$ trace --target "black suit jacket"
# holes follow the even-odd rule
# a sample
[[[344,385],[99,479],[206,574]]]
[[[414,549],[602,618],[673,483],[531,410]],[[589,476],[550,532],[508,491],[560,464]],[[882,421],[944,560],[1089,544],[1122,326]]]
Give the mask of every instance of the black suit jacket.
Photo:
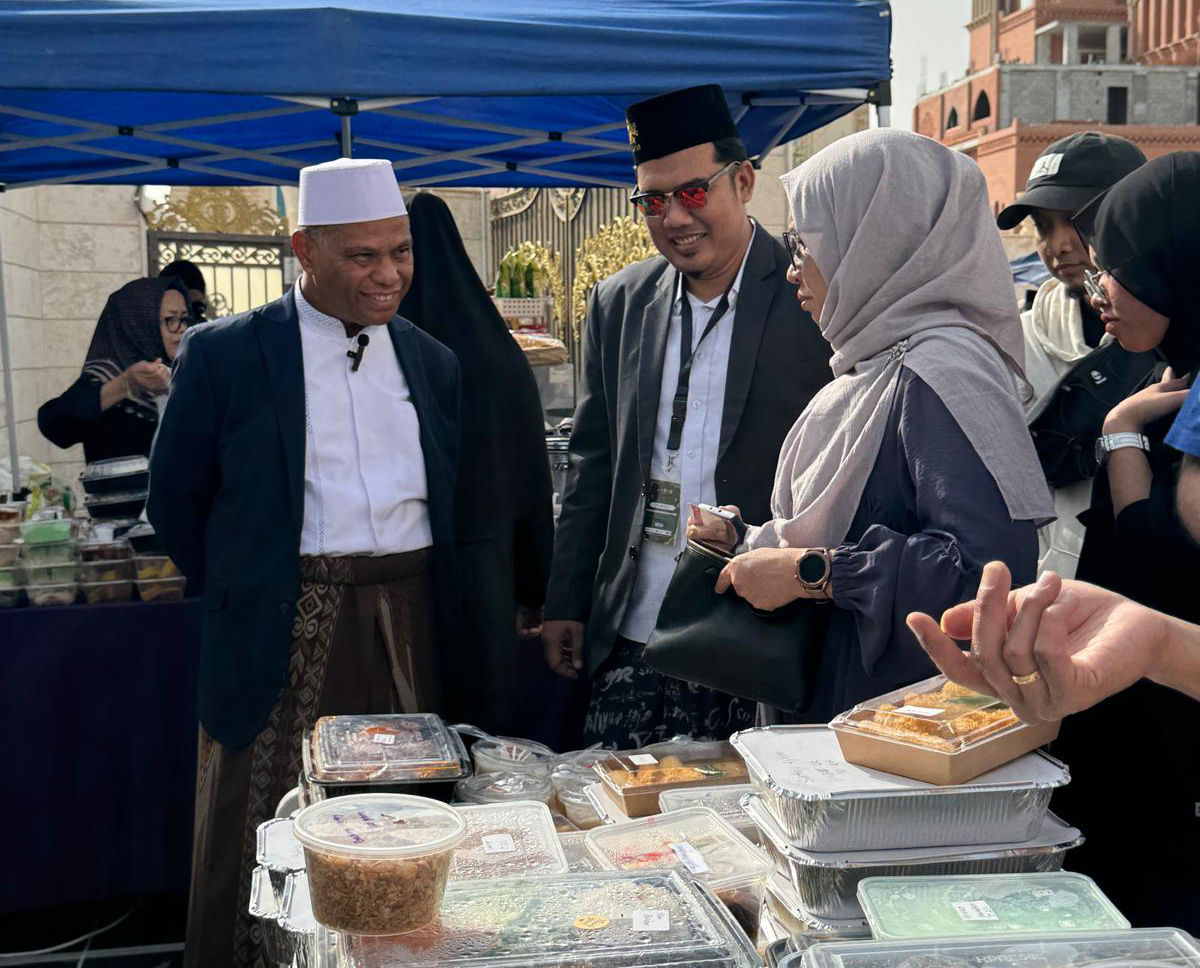
[[[300,581],[299,552],[304,507],[305,391],[299,320],[292,291],[280,299],[250,312],[196,327],[187,333],[176,358],[169,400],[152,449],[148,513],[163,546],[204,600],[198,710],[205,731],[224,744],[238,747],[251,742],[264,725],[285,681]],[[386,326],[417,411],[429,493],[428,506],[433,537],[433,574],[439,635],[451,633],[453,582],[453,495],[458,443],[458,364],[451,351],[404,319],[398,316]]]
[[[676,270],[661,256],[632,265],[599,283],[591,297],[583,350],[583,375],[570,446],[569,465],[545,610],[546,618],[587,622],[585,645],[590,673],[610,654],[632,592],[641,542],[644,499],[649,478]],[[719,504],[737,504],[747,522],[767,521],[776,463],[784,436],[813,395],[831,379],[829,346],[810,317],[801,309],[786,276],[788,258],[783,246],[756,224],[738,296],[728,366],[715,484]]]

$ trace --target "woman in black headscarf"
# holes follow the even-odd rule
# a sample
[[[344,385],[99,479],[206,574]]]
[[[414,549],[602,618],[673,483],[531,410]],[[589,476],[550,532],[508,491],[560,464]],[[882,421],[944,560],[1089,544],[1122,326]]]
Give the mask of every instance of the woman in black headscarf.
[[[1193,623],[1200,622],[1200,548],[1189,539],[1175,511],[1175,494],[1182,455],[1162,442],[1200,364],[1200,315],[1193,292],[1200,263],[1200,153],[1184,152],[1160,157],[1127,176],[1077,218],[1102,272],[1092,301],[1107,329],[1129,351],[1158,349],[1169,368],[1161,381],[1117,404],[1104,421],[1104,435],[1126,434],[1109,442],[1125,445],[1108,453],[1095,481],[1091,509],[1079,517],[1087,529],[1076,576]],[[1055,809],[1084,829],[1088,841],[1071,855],[1070,869],[1091,874],[1136,927],[1169,924],[1200,932],[1200,891],[1188,865],[1160,864],[1151,877],[1133,831],[1153,832],[1154,840],[1179,857],[1200,857],[1200,775],[1187,751],[1200,727],[1200,706],[1179,693],[1145,681],[1064,722],[1053,750],[1072,767],[1072,783],[1055,796]]]
[[[455,506],[460,579],[464,604],[462,647],[452,659],[446,701],[452,715],[494,732],[512,732],[523,706],[532,698],[518,679],[516,642],[520,634],[534,635],[541,618],[553,540],[552,491],[540,397],[531,368],[500,317],[467,254],[449,208],[439,197],[421,192],[408,205],[414,248],[414,282],[400,306],[400,314],[454,351],[461,366],[461,443]]]
[[[38,426],[43,435],[62,449],[82,442],[86,462],[135,455],[148,456],[159,419],[159,403],[167,391],[170,372],[169,365],[191,320],[184,284],[175,278],[147,278],[132,281],[110,295],[96,327],[80,377],[63,394],[43,404],[38,411]]]

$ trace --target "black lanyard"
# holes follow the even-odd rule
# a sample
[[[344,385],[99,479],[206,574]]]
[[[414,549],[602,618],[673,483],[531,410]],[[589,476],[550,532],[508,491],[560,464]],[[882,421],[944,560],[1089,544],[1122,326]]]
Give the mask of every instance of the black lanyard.
[[[677,273],[677,284],[681,292],[681,333],[679,379],[672,404],[672,411],[667,446],[668,451],[678,451],[681,445],[682,433],[687,411],[691,367],[693,359],[693,315],[689,297],[681,275]],[[698,348],[728,310],[730,294],[737,277],[735,276],[721,297],[697,343]]]

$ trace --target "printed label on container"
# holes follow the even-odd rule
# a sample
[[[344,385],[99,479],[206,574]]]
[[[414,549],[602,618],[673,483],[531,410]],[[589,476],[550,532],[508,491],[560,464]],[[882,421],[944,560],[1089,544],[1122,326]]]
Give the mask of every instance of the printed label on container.
[[[946,711],[942,708],[923,707],[911,705],[905,705],[892,711],[894,714],[907,715],[913,715],[923,717],[933,717],[941,714]]]
[[[670,930],[670,923],[669,912],[665,910],[642,910],[635,911],[632,917],[632,927],[633,931],[664,932]]]
[[[515,852],[516,848],[513,838],[510,834],[494,834],[482,836],[482,842],[485,853],[490,854],[494,854]]]
[[[987,902],[982,901],[953,902],[954,908],[962,920],[967,922],[984,921],[999,921],[998,917]]]
[[[603,916],[595,915],[585,915],[577,918],[573,923],[575,928],[582,930],[598,930],[608,926],[609,920]]]
[[[700,852],[688,842],[670,843],[671,849],[689,872],[697,875],[710,873],[710,869]]]
[[[372,742],[381,745],[392,745],[395,743],[396,735],[389,733],[377,733],[372,736]]]
[[[636,766],[648,766],[657,765],[658,761],[652,754],[634,754],[629,757],[629,761]]]

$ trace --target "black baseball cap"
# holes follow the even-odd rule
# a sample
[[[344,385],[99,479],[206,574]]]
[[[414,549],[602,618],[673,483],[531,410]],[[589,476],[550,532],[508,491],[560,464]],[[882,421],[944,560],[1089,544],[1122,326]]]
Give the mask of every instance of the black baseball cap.
[[[1003,209],[997,217],[997,226],[1003,230],[1014,228],[1036,208],[1075,213],[1128,174],[1146,162],[1145,154],[1132,142],[1119,136],[1090,131],[1072,134],[1053,143],[1041,153],[1032,168],[1025,191],[1019,201]]]

